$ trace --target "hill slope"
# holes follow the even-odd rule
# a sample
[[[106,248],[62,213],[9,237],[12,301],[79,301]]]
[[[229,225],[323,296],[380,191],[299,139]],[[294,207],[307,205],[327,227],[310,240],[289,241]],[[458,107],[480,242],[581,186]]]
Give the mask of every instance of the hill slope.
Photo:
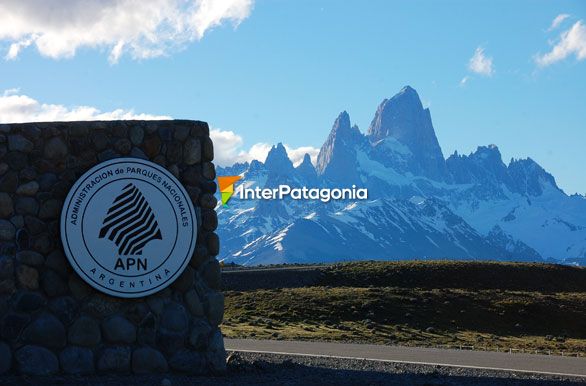
[[[420,261],[416,262],[363,262],[299,268],[277,268],[225,272],[223,276],[226,289],[226,313],[222,330],[226,336],[305,340],[335,340],[423,346],[473,346],[477,349],[501,350],[516,349],[531,351],[586,354],[586,269],[554,265],[487,262]]]

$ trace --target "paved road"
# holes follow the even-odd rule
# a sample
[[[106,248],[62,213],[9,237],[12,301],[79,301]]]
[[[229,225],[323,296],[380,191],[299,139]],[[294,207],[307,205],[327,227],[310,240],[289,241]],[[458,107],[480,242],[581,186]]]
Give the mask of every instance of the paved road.
[[[513,371],[586,377],[586,358],[573,358],[569,357],[476,351],[470,351],[378,345],[319,342],[284,341],[241,339],[224,339],[226,350],[235,351],[316,356],[343,358],[353,358],[393,362],[436,365],[458,367]]]

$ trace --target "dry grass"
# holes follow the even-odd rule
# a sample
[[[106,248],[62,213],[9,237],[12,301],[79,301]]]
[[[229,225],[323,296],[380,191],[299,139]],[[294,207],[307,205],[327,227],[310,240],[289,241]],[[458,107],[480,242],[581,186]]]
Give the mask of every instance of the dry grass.
[[[531,351],[577,352],[586,353],[586,292],[580,291],[569,292],[555,291],[555,285],[549,285],[547,291],[534,288],[529,290],[486,288],[477,280],[472,280],[473,288],[462,288],[465,281],[460,277],[458,286],[440,281],[450,269],[437,262],[417,263],[416,274],[404,265],[399,268],[409,273],[409,282],[426,282],[427,286],[396,287],[384,286],[389,270],[396,272],[396,263],[352,263],[329,268],[322,281],[329,284],[302,288],[262,289],[243,292],[227,291],[225,318],[222,330],[227,337],[249,337],[279,339],[344,341],[424,346],[473,346],[477,349],[501,350],[510,348]],[[516,269],[527,270],[527,265],[505,264],[507,276],[515,277]],[[563,282],[564,289],[580,289],[582,283]],[[457,263],[458,274],[465,272],[465,263]],[[430,270],[438,270],[438,263],[443,274],[429,274]],[[552,275],[559,275],[559,271],[552,270]],[[378,269],[373,269],[373,264],[379,265]]]

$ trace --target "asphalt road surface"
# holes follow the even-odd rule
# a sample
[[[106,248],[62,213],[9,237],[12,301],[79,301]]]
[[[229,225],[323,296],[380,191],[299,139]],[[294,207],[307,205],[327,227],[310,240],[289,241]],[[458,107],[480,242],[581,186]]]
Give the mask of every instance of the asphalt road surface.
[[[307,356],[361,359],[388,362],[446,366],[476,369],[484,369],[582,377],[586,378],[586,358],[580,358],[570,357],[477,351],[440,349],[377,345],[322,342],[315,342],[239,339],[224,339],[226,350],[233,351]]]

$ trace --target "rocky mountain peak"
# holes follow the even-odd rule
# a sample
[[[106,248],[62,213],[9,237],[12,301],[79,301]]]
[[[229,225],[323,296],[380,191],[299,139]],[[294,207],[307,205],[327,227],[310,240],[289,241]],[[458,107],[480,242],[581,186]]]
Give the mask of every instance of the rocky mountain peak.
[[[344,183],[357,180],[356,153],[356,147],[362,144],[364,137],[357,126],[351,126],[350,118],[347,112],[343,111],[338,116],[334,122],[332,129],[325,142],[322,146],[318,155],[317,164],[317,173],[332,181],[344,182]]]
[[[316,170],[311,161],[311,158],[307,152],[304,156],[303,161],[295,168],[299,176],[309,183],[315,183],[317,180],[317,174]]]
[[[235,165],[231,168],[218,168],[218,175],[241,175],[248,186],[274,188],[280,185],[341,188],[355,185],[368,188],[369,200],[348,202],[298,202],[294,200],[234,200],[229,208],[219,208],[218,215],[223,226],[217,229],[223,241],[222,257],[244,264],[332,261],[343,259],[438,257],[539,261],[542,257],[569,262],[584,261],[586,246],[586,199],[582,196],[568,197],[557,186],[553,177],[530,158],[503,163],[501,152],[496,145],[480,146],[466,155],[455,153],[445,161],[434,131],[429,110],[424,108],[416,91],[408,85],[392,98],[386,99],[379,105],[367,135],[362,135],[345,110],[337,116],[321,149],[315,168],[308,154],[294,169],[283,144],[278,144],[271,149],[264,163],[257,161]]]
[[[525,194],[533,196],[539,196],[549,187],[561,192],[561,190],[557,185],[554,177],[546,171],[536,162],[530,158],[524,159],[512,159],[508,166],[508,171],[511,177],[514,190],[522,194]]]
[[[249,169],[254,170],[258,170],[263,168],[264,166],[265,165],[261,162],[257,160],[252,160],[250,163]]]
[[[340,113],[336,119],[332,128],[332,131],[338,131],[349,130],[351,126],[351,124],[349,114],[345,111],[344,111]]]
[[[506,165],[502,162],[502,156],[498,147],[493,144],[486,146],[478,146],[476,151],[470,154],[470,159],[477,164],[489,169],[496,170],[502,170],[506,169]]]
[[[410,137],[408,129],[421,129],[415,124],[420,123],[422,113],[424,110],[418,94],[414,89],[409,86],[405,86],[399,93],[395,94],[392,98],[383,100],[378,107],[373,120],[368,130],[368,134],[374,142],[388,136],[392,136],[399,140],[406,139]],[[402,141],[407,145],[410,143]]]
[[[302,161],[301,164],[299,164],[298,168],[311,167],[313,168],[313,164],[312,164],[310,155],[307,153],[305,153]]]
[[[503,163],[501,154],[496,145],[480,146],[468,156],[455,153],[445,161],[455,183],[476,183],[482,185],[486,190],[489,185],[496,187],[503,183],[510,191],[529,196],[541,196],[546,189],[551,188],[555,191],[561,191],[558,187],[553,176],[543,169],[540,165],[530,158],[516,160],[512,158],[508,166]]]
[[[350,116],[346,111],[342,111],[335,120],[327,140],[332,140],[332,142],[338,142],[342,141],[347,142],[353,142],[359,140],[362,136],[357,125],[351,125]]]
[[[408,147],[412,153],[411,168],[413,172],[422,175],[438,180],[444,180],[447,176],[445,161],[434,130],[429,109],[424,109],[418,94],[412,87],[406,86],[392,98],[383,100],[377,109],[367,134],[372,143],[391,137]]]
[[[245,171],[245,177],[248,178],[253,178],[253,176],[256,176],[264,173],[265,171],[265,165],[261,162],[257,160],[252,160],[249,165],[247,169]]]
[[[485,184],[489,183],[494,184],[498,184],[503,183],[509,186],[510,180],[506,165],[503,163],[500,151],[496,145],[492,144],[487,146],[478,146],[476,150],[468,155],[459,155],[455,153],[446,160],[447,167],[452,175],[454,182],[459,183],[472,183],[472,182]]]
[[[265,166],[269,173],[284,174],[288,174],[293,171],[293,164],[289,158],[286,150],[282,143],[278,143],[277,145],[272,147],[268,154],[265,162]]]

